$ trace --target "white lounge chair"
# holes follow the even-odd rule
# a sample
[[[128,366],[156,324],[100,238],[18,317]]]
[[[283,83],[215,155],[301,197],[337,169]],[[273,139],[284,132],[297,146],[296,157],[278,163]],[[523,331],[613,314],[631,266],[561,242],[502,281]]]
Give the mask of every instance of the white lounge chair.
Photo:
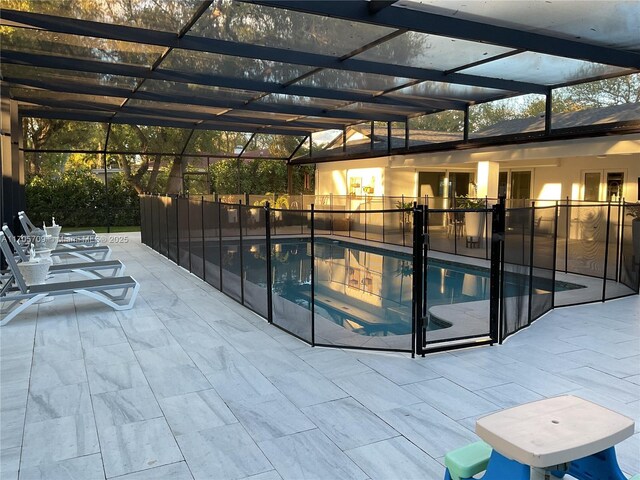
[[[105,278],[109,277],[122,276],[125,270],[125,266],[120,260],[107,260],[103,261],[98,261],[58,264],[52,265],[49,270],[49,274],[73,273],[77,273],[85,276],[89,278]],[[4,225],[2,229],[14,253],[17,260],[25,262],[29,259],[25,249],[21,246],[13,235],[8,226]]]
[[[25,282],[5,236],[4,232],[0,232],[0,248],[9,266],[9,272],[1,278],[2,285],[0,289],[0,310],[2,314],[0,318],[0,326],[6,325],[20,313],[31,305],[49,296],[60,296],[70,294],[81,294],[99,301],[117,310],[127,310],[133,307],[139,288],[138,281],[128,276],[44,284],[27,286]]]
[[[61,232],[59,236],[59,245],[85,245],[92,246],[98,244],[96,233],[94,230],[82,230],[84,231],[65,232]],[[19,211],[18,216],[19,220],[25,232],[28,236],[32,236],[34,230],[39,229],[31,221],[24,211]]]
[[[96,245],[92,246],[88,245],[68,243],[70,244],[59,245],[56,249],[51,251],[51,256],[55,257],[68,256],[76,257],[84,261],[104,261],[109,259],[111,255],[111,248],[106,245]],[[30,235],[34,234],[33,228]]]

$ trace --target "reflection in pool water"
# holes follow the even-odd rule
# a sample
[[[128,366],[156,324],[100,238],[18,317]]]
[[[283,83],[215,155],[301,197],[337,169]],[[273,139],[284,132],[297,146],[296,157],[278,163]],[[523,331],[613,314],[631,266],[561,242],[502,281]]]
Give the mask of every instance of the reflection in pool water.
[[[374,336],[411,334],[412,282],[412,261],[409,255],[324,239],[315,239],[315,314],[359,335]],[[489,299],[489,270],[430,258],[427,271],[427,307],[476,301]],[[276,240],[272,247],[273,293],[309,311],[311,296],[311,270],[310,243],[305,240]],[[257,285],[266,286],[266,249],[263,243],[243,245],[245,280]],[[232,245],[222,249],[225,269],[240,271],[240,267],[233,266],[239,255]],[[507,296],[516,295],[522,278],[514,274],[506,274],[505,291]],[[551,280],[536,279],[535,288],[540,294],[550,290]],[[448,328],[449,324],[433,319],[428,324],[428,329]],[[559,290],[576,287],[558,283],[555,288]]]

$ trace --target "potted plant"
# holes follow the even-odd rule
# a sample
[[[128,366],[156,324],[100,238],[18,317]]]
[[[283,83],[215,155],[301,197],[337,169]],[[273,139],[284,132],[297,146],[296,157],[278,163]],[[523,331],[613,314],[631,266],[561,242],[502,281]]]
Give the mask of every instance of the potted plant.
[[[259,208],[250,209],[251,218],[255,223],[259,223],[264,214],[264,209],[268,202],[272,208],[273,200],[275,196],[274,194],[267,192],[264,196],[268,197],[263,199],[254,201],[253,206],[256,207],[263,207]]]
[[[413,208],[413,203],[411,202],[397,201],[395,205],[398,210],[403,210],[402,217],[400,223],[400,228],[402,229],[404,225],[410,226],[412,223],[412,211],[407,211]]]
[[[29,259],[30,260],[18,263],[18,268],[27,286],[44,284],[51,265],[51,261],[50,258],[42,257],[38,256],[34,244],[32,244],[29,255]],[[46,251],[42,250],[41,253],[50,254],[49,250]]]
[[[274,213],[275,219],[280,220],[282,219],[282,210],[287,210],[290,208],[289,203],[289,195],[280,195],[275,201],[273,207],[276,211]]]
[[[456,208],[467,210],[464,214],[465,230],[468,244],[479,244],[484,235],[485,225],[485,212],[486,204],[485,199],[472,198],[467,196],[463,196],[456,199]],[[484,210],[482,211],[472,211],[474,210]]]

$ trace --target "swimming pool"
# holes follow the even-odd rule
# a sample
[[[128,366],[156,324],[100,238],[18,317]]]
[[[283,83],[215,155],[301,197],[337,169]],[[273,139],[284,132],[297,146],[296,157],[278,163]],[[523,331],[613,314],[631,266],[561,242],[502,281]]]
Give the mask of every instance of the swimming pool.
[[[412,330],[412,256],[383,249],[321,238],[315,240],[315,284],[313,293],[315,320],[329,321],[353,334],[364,336],[410,335]],[[303,310],[311,311],[311,245],[307,239],[282,240],[274,239],[272,247],[273,294],[300,307],[295,314],[281,306],[282,314],[305,317]],[[438,306],[477,302],[490,299],[489,269],[429,258],[427,270],[426,293],[427,311]],[[261,251],[265,244],[243,244],[245,279],[266,286],[265,258]],[[529,280],[512,272],[505,275],[505,293],[507,297],[517,295],[523,281]],[[451,325],[445,318],[429,315],[427,330],[447,329]],[[536,277],[534,285],[538,294],[551,293],[551,280]],[[556,292],[580,286],[556,282]],[[487,310],[486,319],[488,326],[488,301],[481,305]]]

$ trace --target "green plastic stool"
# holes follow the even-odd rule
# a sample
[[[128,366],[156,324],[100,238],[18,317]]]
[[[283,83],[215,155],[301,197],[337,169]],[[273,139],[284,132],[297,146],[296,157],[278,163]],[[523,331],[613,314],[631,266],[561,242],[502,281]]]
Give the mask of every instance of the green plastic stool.
[[[445,480],[459,480],[468,479],[481,472],[486,470],[492,450],[491,446],[482,441],[478,441],[447,453],[445,457],[445,465],[447,469],[445,476]]]

